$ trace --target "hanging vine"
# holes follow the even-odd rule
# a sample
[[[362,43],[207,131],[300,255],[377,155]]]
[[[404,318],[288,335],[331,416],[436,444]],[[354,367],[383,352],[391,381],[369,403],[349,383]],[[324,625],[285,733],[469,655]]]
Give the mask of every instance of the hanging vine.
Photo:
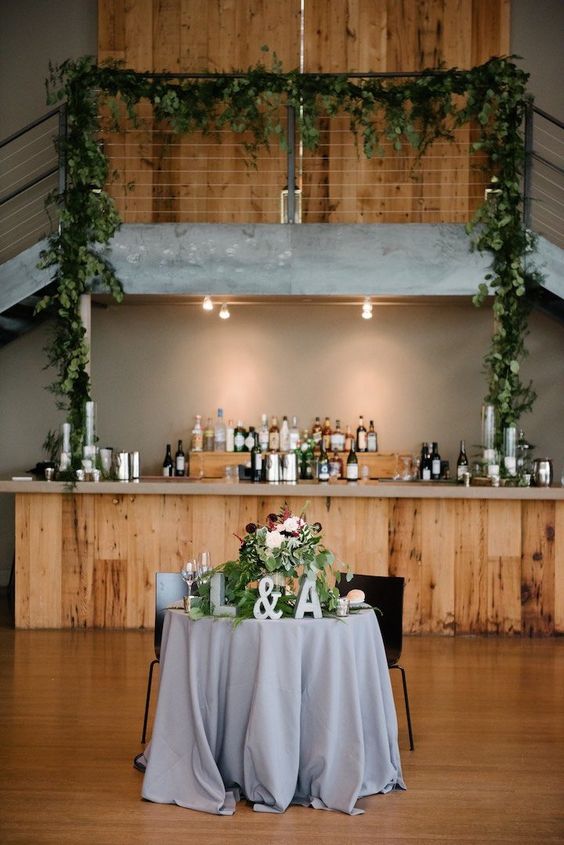
[[[453,139],[456,128],[471,123],[479,128],[472,150],[484,152],[489,170],[497,177],[495,200],[481,204],[468,228],[474,248],[492,255],[491,271],[473,299],[478,306],[493,292],[495,329],[485,363],[488,386],[487,399],[496,405],[500,429],[531,408],[535,395],[530,385],[521,382],[520,365],[526,353],[524,342],[532,291],[541,278],[537,270],[525,268],[525,256],[533,246],[521,218],[521,178],[524,150],[521,126],[526,105],[526,74],[508,59],[495,59],[467,71],[455,69],[402,80],[386,78],[349,79],[346,75],[284,74],[275,56],[271,70],[260,64],[242,74],[178,81],[137,73],[110,62],[99,66],[89,56],[52,68],[48,86],[49,103],[66,102],[68,132],[60,141],[67,168],[67,185],[64,194],[56,199],[60,206],[60,227],[42,254],[40,267],[53,269],[54,292],[42,298],[37,309],[49,309],[54,317],[54,332],[47,358],[58,374],[52,388],[74,427],[73,451],[78,452],[83,432],[84,404],[90,397],[86,349],[80,315],[80,296],[91,289],[94,280],[102,283],[119,302],[123,289],[111,263],[98,250],[109,242],[121,224],[114,203],[104,189],[108,179],[108,164],[98,139],[101,129],[100,109],[105,104],[117,129],[124,112],[135,122],[137,106],[141,100],[152,104],[155,121],[167,121],[173,132],[183,136],[196,131],[211,134],[226,129],[251,136],[245,147],[251,157],[274,142],[285,145],[285,130],[280,121],[281,105],[295,107],[298,132],[306,149],[315,149],[320,143],[319,119],[345,113],[366,157],[383,154],[381,140],[391,141],[396,151],[408,144],[420,157],[437,138]]]

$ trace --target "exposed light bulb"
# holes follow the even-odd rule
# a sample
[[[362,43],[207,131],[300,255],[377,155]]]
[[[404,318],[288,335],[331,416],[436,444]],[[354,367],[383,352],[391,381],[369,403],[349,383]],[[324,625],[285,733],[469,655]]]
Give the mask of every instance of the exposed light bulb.
[[[203,300],[202,306],[204,311],[212,311],[214,308],[214,304],[211,298],[211,297],[206,295]]]
[[[227,304],[224,303],[221,307],[219,314],[219,317],[224,320],[229,318],[230,316],[230,312],[228,308]]]
[[[362,315],[361,313],[362,318],[367,320],[372,318],[372,314],[373,308],[371,303],[367,298],[362,305]]]

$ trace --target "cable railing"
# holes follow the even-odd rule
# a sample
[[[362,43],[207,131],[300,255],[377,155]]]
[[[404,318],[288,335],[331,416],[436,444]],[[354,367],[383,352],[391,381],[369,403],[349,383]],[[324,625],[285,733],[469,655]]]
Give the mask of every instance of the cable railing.
[[[526,167],[524,184],[525,206],[525,219],[529,228],[542,235],[557,246],[564,248],[564,123],[541,109],[531,104],[528,110],[526,128]]]
[[[65,111],[63,106],[52,110],[0,142],[0,264],[6,261],[53,232],[58,224],[55,206],[47,207],[46,202],[49,195],[64,188],[64,167],[56,147],[56,141],[65,130]]]

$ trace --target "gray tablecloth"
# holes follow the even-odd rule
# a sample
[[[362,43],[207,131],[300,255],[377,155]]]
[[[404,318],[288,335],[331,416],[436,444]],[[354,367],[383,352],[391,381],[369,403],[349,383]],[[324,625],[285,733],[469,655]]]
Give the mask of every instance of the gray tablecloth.
[[[169,803],[217,814],[231,814],[241,793],[260,811],[283,812],[292,802],[356,814],[355,803],[362,796],[404,787],[397,741],[397,722],[386,660],[378,623],[372,610],[353,615],[345,619],[245,621],[235,628],[229,619],[191,621],[182,611],[167,611],[163,632],[160,687],[152,740],[145,753],[146,769],[141,796],[153,802]]]

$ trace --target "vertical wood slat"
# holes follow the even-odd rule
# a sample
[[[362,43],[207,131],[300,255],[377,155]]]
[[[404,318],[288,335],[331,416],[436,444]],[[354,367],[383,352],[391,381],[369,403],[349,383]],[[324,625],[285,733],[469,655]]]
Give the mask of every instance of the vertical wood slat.
[[[421,632],[422,533],[421,499],[394,499],[389,506],[389,574],[404,577],[405,581],[404,594],[404,632],[409,633],[417,633]]]
[[[60,628],[63,623],[62,614],[62,502],[61,496],[44,495],[16,496],[16,627]]]
[[[545,635],[554,633],[554,608],[555,562],[554,552],[555,520],[555,502],[522,502],[522,551],[521,574],[522,612],[522,633],[529,635]]]
[[[488,602],[487,623],[484,631],[497,634],[519,634],[521,630],[521,552],[522,532],[521,521],[522,503],[512,501],[488,501],[487,546],[488,578]]]
[[[421,632],[453,634],[454,629],[454,510],[451,503],[441,499],[426,499],[421,502],[422,527],[421,588]]]
[[[472,634],[485,630],[487,622],[487,552],[486,531],[488,511],[486,501],[464,499],[454,501],[455,533],[454,570],[454,606],[456,633]]]
[[[555,571],[554,594],[554,631],[558,634],[564,634],[564,502],[559,501],[555,503],[555,536],[554,553]]]

